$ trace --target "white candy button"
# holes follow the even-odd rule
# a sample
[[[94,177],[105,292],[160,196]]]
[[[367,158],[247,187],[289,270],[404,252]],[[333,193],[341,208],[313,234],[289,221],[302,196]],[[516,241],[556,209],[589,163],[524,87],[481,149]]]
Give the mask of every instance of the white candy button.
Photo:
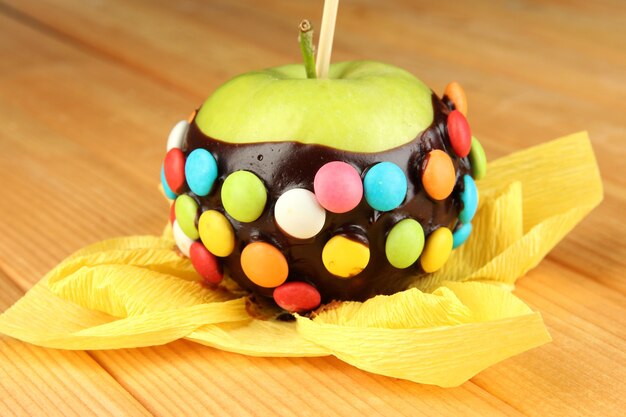
[[[175,220],[172,226],[172,228],[174,239],[179,249],[186,257],[190,257],[190,247],[195,241],[189,238],[183,231],[180,227],[177,220]]]
[[[182,148],[183,143],[187,133],[189,127],[189,123],[185,120],[182,120],[176,124],[171,131],[168,138],[167,143],[167,151],[168,151],[174,148]]]
[[[324,226],[326,214],[325,210],[317,201],[316,197],[311,191],[300,188],[296,188],[288,191],[281,195],[277,201],[275,207],[274,212],[276,223],[283,232],[295,238],[302,239],[307,239],[313,237],[319,233]]]

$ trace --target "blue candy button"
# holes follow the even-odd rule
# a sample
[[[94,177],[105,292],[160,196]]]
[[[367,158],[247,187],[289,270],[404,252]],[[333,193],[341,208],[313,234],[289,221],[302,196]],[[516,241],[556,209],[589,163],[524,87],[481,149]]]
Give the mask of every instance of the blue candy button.
[[[216,160],[211,153],[204,149],[199,148],[191,152],[187,158],[185,165],[185,176],[188,184],[192,192],[199,196],[205,196],[209,194],[217,177],[218,172]]]
[[[176,198],[177,194],[172,191],[166,180],[165,175],[164,168],[162,165],[161,172],[161,183],[167,198],[172,200]]]
[[[407,180],[402,169],[395,164],[390,162],[382,162],[375,165],[368,170],[364,179],[364,192],[367,203],[373,208],[380,211],[389,211],[395,209],[404,201],[407,191]]]
[[[470,175],[465,175],[463,179],[464,181],[464,189],[461,194],[461,198],[463,203],[463,208],[459,215],[459,219],[461,223],[467,224],[471,222],[476,212],[478,204],[478,193],[477,188],[473,179]]]
[[[472,231],[472,226],[471,222],[466,224],[462,224],[453,234],[453,249],[455,249],[459,246],[463,244],[469,237]]]

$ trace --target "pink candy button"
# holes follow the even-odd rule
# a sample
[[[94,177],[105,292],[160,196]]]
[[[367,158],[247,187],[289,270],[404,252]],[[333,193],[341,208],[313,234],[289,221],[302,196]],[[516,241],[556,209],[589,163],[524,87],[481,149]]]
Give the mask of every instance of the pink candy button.
[[[345,213],[355,208],[361,201],[363,194],[363,186],[360,175],[355,168],[347,163],[338,161],[334,161],[326,164],[319,169],[314,178],[314,186],[315,196],[320,205],[331,212],[338,213]]]
[[[292,313],[300,313],[312,310],[320,305],[321,299],[320,293],[316,288],[309,284],[304,282],[288,282],[283,284],[275,289],[273,295],[275,302],[282,308]]]

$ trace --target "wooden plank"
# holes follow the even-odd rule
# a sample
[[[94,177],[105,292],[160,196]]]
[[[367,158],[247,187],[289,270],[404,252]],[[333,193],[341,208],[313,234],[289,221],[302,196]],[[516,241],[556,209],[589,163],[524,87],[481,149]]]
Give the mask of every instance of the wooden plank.
[[[411,416],[450,415],[519,415],[511,406],[487,395],[470,382],[454,389],[443,389],[365,373],[334,358],[253,358],[212,349],[189,342],[180,341],[165,346],[141,349],[94,352],[95,357],[120,382],[155,414],[162,416],[197,415],[205,412],[209,415],[228,415],[247,416],[270,415],[284,416],[299,415],[306,416],[329,415],[388,415]]]
[[[200,413],[206,408],[217,412],[225,405],[230,412],[268,411],[275,400],[286,404],[279,412],[320,413],[325,401],[334,414],[387,411],[402,414],[504,413],[614,415],[623,397],[623,362],[623,302],[626,249],[620,239],[626,227],[619,217],[624,205],[623,138],[626,132],[618,109],[624,86],[624,16],[622,3],[522,4],[517,8],[480,1],[468,7],[429,3],[428,8],[402,1],[392,3],[353,2],[343,6],[338,23],[336,59],[374,58],[400,64],[441,89],[449,79],[460,77],[470,96],[472,125],[493,157],[576,130],[589,129],[594,142],[607,189],[607,201],[549,256],[550,261],[521,281],[518,294],[544,313],[555,342],[495,366],[459,389],[445,391],[366,374],[332,359],[255,359],[226,353],[183,342],[162,347],[95,353],[94,357],[154,414]],[[19,149],[0,160],[0,178],[10,178],[10,198],[0,209],[1,217],[14,219],[10,233],[0,240],[6,268],[24,289],[65,254],[90,240],[118,233],[158,230],[163,206],[153,188],[171,116],[182,117],[218,84],[238,72],[300,59],[290,40],[292,23],[320,8],[312,2],[238,2],[150,2],[108,2],[95,6],[73,1],[39,2],[12,2],[11,16],[40,33],[0,20],[2,54],[17,58],[0,62],[0,112],[8,127],[0,133],[1,150]],[[244,404],[221,400],[242,389],[250,397]],[[315,381],[307,390],[291,389],[292,374],[300,381]],[[106,214],[92,208],[107,207]],[[342,398],[356,398],[350,405]]]
[[[56,416],[117,416],[121,415],[134,416],[146,416],[151,415],[134,398],[85,352],[75,352],[45,349],[0,336],[0,416],[33,416],[37,415]],[[0,269],[0,311],[4,311],[22,295],[22,291]]]
[[[102,416],[147,416],[151,414],[140,404],[88,355],[84,352],[71,352],[40,348],[0,336],[0,414],[4,416],[31,416],[36,415],[83,416],[87,415]]]
[[[4,311],[17,301],[23,294],[23,292],[0,268],[0,311]]]
[[[77,53],[56,41],[44,42],[44,37],[12,20],[0,17],[3,34],[0,44],[2,55],[14,57],[11,63],[4,63],[2,69],[0,107],[4,120],[0,136],[0,173],[12,197],[0,200],[0,216],[8,221],[0,225],[3,237],[0,241],[0,250],[3,254],[0,264],[23,289],[29,288],[52,266],[72,251],[94,241],[126,234],[158,234],[166,222],[167,204],[157,189],[159,168],[165,133],[156,142],[150,131],[141,131],[133,118],[141,116],[141,111],[126,112],[122,104],[145,109],[146,126],[163,123],[163,131],[167,131],[166,123],[156,121],[163,116],[159,111],[150,112],[148,103],[167,101],[167,91],[155,97],[148,94],[138,101],[128,97],[126,84],[115,85],[114,81],[142,85],[141,78],[118,80],[120,71],[112,67],[100,67],[98,59],[79,59]],[[94,124],[90,128],[78,114],[87,102],[92,103],[88,120]],[[117,91],[117,95],[106,93],[106,88]],[[87,97],[88,91],[97,96],[97,100]],[[108,77],[114,82],[104,83],[101,77]],[[169,102],[181,104],[181,100],[172,98]],[[45,46],[37,48],[38,42],[43,42]],[[108,109],[99,108],[98,101]],[[77,78],[76,70],[83,75]],[[152,92],[158,91],[153,84]],[[90,85],[101,87],[90,89]]]
[[[162,215],[167,206],[157,191],[155,183],[149,186],[113,168],[109,163],[55,134],[28,114],[0,102],[0,110],[20,128],[12,132],[0,132],[6,151],[0,154],[0,173],[10,185],[12,198],[0,201],[0,214],[9,221],[2,227],[3,237],[0,241],[0,249],[5,256],[1,262],[6,271],[17,280],[21,288],[26,289],[36,282],[48,269],[72,251],[90,242],[119,235],[148,232],[158,233],[163,224]],[[135,192],[139,188],[143,189],[145,195]]]
[[[5,310],[46,271],[71,251],[97,239],[109,237],[111,233],[123,234],[125,229],[142,225],[141,219],[150,208],[143,208],[141,214],[125,204],[116,204],[104,190],[102,184],[109,184],[106,190],[114,192],[126,178],[107,163],[58,135],[43,122],[36,122],[30,115],[33,110],[28,107],[20,108],[10,101],[7,85],[17,81],[16,91],[26,85],[22,65],[33,71],[45,72],[50,66],[33,69],[28,62],[20,61],[19,42],[10,52],[6,49],[8,44],[16,40],[19,34],[11,20],[2,19],[0,26],[6,31],[0,43],[3,52],[14,59],[0,64],[2,128],[0,132],[0,176],[10,191],[11,199],[1,199],[0,210],[2,239],[0,239],[1,265],[6,267],[9,275],[0,272],[0,310]],[[151,415],[134,398],[85,352],[67,352],[40,348],[2,337],[0,341],[0,415]],[[124,226],[114,226],[101,212],[93,210],[93,206],[117,209],[134,218]],[[39,91],[30,90],[34,104],[43,96]],[[101,222],[104,233],[100,234],[89,225]],[[155,191],[155,208],[160,197]],[[91,213],[91,217],[75,215],[81,213]],[[115,183],[109,181],[112,171]],[[21,288],[11,282],[13,278]],[[122,189],[121,195],[129,193]]]

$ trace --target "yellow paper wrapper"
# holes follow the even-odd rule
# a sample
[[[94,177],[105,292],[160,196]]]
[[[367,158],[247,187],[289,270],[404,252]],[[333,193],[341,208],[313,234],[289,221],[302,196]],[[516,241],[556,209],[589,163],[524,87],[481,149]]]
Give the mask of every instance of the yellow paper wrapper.
[[[490,365],[547,342],[551,339],[539,315],[511,293],[515,280],[537,264],[602,198],[601,181],[590,143],[585,133],[579,133],[499,159],[488,166],[488,177],[478,182],[481,199],[471,238],[454,253],[443,269],[434,274],[416,280],[411,288],[391,296],[379,296],[364,302],[343,302],[321,310],[311,317],[297,316],[295,322],[257,319],[249,315],[244,295],[226,289],[210,290],[198,284],[198,277],[189,260],[178,255],[168,232],[162,237],[127,237],[100,242],[78,251],[52,270],[20,300],[0,317],[0,332],[36,345],[64,349],[109,349],[159,345],[183,338],[220,349],[254,356],[314,356],[333,355],[354,366],[370,372],[446,387],[459,385]]]

